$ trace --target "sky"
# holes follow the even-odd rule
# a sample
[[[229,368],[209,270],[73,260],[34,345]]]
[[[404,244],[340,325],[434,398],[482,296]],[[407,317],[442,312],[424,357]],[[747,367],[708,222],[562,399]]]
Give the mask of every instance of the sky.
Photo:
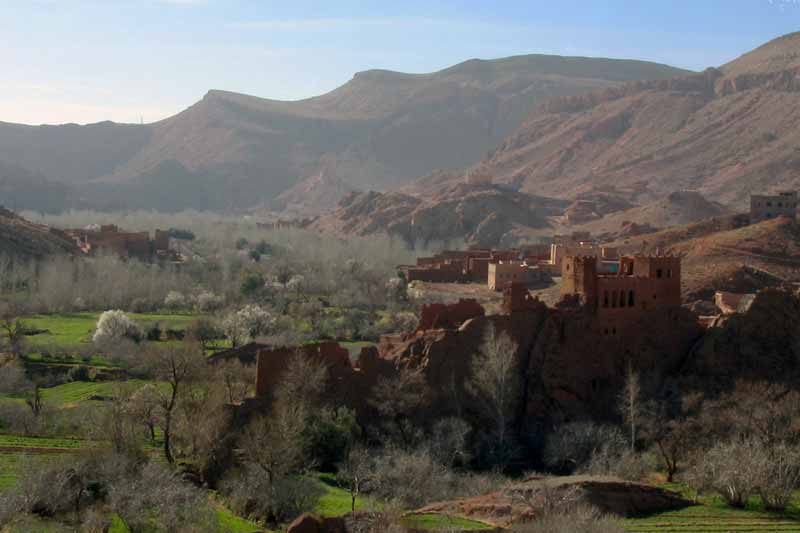
[[[530,53],[642,59],[695,70],[721,65],[775,37],[800,29],[800,0],[558,0],[468,0],[336,1],[209,0],[0,0],[0,121],[31,124],[88,123],[109,120],[120,122],[155,122],[186,109],[213,88],[270,98],[294,100],[325,93],[348,81],[357,72],[375,68],[428,73],[474,57],[487,59]]]

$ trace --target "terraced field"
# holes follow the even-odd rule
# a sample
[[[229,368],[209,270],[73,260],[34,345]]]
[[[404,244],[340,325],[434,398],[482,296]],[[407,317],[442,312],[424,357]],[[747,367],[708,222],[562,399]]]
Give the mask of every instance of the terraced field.
[[[800,495],[797,495],[791,507],[784,513],[772,513],[764,510],[758,498],[753,498],[746,509],[733,509],[727,506],[718,498],[710,498],[697,505],[680,510],[662,513],[646,517],[624,520],[625,530],[634,533],[669,532],[794,532],[800,531]]]
[[[0,435],[0,491],[7,490],[15,484],[20,470],[31,464],[43,461],[53,461],[63,459],[65,455],[77,453],[83,448],[87,446],[87,442],[75,439],[25,437],[9,435]]]

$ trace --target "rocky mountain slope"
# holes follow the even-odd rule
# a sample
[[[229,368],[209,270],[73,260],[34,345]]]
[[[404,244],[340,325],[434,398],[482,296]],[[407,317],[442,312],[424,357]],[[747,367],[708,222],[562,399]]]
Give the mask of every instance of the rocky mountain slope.
[[[319,230],[341,235],[366,235],[383,232],[400,237],[411,244],[465,240],[468,244],[485,247],[509,246],[516,243],[516,232],[527,229],[549,227],[548,217],[561,214],[568,202],[524,194],[489,184],[471,184],[461,183],[443,187],[432,197],[419,197],[398,192],[384,193],[377,192],[353,193],[342,200],[336,210],[317,219],[312,227]]]
[[[663,198],[644,205],[626,206],[620,198],[613,196],[601,203],[598,210],[596,199],[576,200],[567,210],[565,216],[573,223],[572,230],[587,230],[595,234],[613,234],[622,230],[631,223],[646,227],[661,229],[688,224],[715,217],[728,215],[732,212],[720,203],[710,201],[697,192],[691,191],[676,191]],[[582,206],[587,206],[583,211],[578,209]],[[607,211],[604,215],[602,211],[604,206]]]
[[[715,290],[738,292],[752,292],[765,287],[800,282],[800,228],[788,218],[778,218],[750,225],[746,214],[719,217],[621,240],[614,244],[628,251],[659,250],[682,255],[683,288],[684,296],[689,300],[710,299]]]
[[[494,175],[499,182],[513,184],[526,192],[559,197],[574,197],[599,188],[614,187],[630,190],[629,199],[643,205],[679,190],[695,190],[716,201],[743,208],[750,193],[800,187],[800,131],[796,126],[800,119],[800,32],[776,39],[722,67],[666,80],[632,82],[618,87],[575,96],[552,99],[538,107],[525,123],[481,164],[482,171]]]
[[[276,101],[222,91],[210,91],[201,101],[175,116],[151,125],[94,124],[34,127],[0,123],[0,159],[51,180],[73,186],[77,205],[171,209],[188,207],[222,209],[248,207],[266,203],[304,179],[325,172],[357,189],[381,189],[398,185],[439,168],[462,168],[476,162],[517,128],[535,106],[548,98],[613,87],[630,80],[667,78],[686,72],[651,62],[531,55],[489,61],[471,60],[432,74],[408,74],[379,70],[358,73],[350,82],[325,95],[300,101]]]

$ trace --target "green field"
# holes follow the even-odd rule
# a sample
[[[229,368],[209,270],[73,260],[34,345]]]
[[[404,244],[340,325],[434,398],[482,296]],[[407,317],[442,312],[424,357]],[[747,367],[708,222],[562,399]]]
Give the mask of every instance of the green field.
[[[435,531],[444,530],[451,530],[455,529],[469,531],[474,530],[478,531],[483,530],[492,530],[496,528],[485,523],[454,516],[448,516],[443,514],[433,513],[424,513],[422,514],[411,514],[406,516],[403,520],[403,525],[416,529]]]
[[[759,497],[751,497],[746,509],[735,509],[730,507],[718,496],[713,495],[703,496],[698,499],[698,504],[684,509],[655,514],[644,517],[626,519],[623,524],[626,530],[634,533],[665,532],[746,532],[800,531],[800,491],[794,495],[793,501],[785,513],[777,513],[766,511]],[[694,495],[688,487],[679,483],[663,484],[662,487],[681,493],[686,499],[692,499]]]
[[[138,388],[150,382],[142,380],[130,380],[123,382],[72,382],[44,389],[42,389],[42,395],[45,402],[50,405],[63,408],[75,405],[76,403],[88,401],[92,396],[103,397],[113,396],[116,387],[119,387],[123,383],[127,386]]]
[[[16,483],[19,469],[36,462],[58,460],[68,453],[75,452],[88,445],[86,441],[74,439],[25,437],[12,435],[0,435],[0,491],[8,489]]]
[[[92,334],[101,313],[97,312],[76,313],[43,315],[35,315],[23,319],[28,328],[49,331],[46,333],[27,337],[29,346],[34,350],[38,347],[44,347],[57,346],[61,348],[78,347],[84,346],[90,343]],[[163,329],[173,329],[182,330],[199,316],[188,314],[184,315],[152,313],[128,313],[129,317],[140,324],[152,323],[156,322],[160,323]]]

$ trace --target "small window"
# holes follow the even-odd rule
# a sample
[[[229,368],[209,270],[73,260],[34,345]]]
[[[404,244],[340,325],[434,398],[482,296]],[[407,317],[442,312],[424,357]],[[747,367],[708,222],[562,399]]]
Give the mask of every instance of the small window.
[[[568,263],[566,266],[566,270],[568,271],[570,270],[570,266]]]
[[[634,292],[633,290],[630,290],[628,296],[628,306],[630,307],[634,307],[635,305]]]
[[[662,269],[657,269],[656,273],[656,277],[658,278],[662,278],[662,273],[663,275]]]
[[[672,271],[671,269],[667,269],[667,278],[672,278]]]
[[[778,202],[777,206],[780,208],[781,207],[783,207],[782,202]]]
[[[608,291],[604,291],[603,307],[605,308],[609,307],[609,295]]]
[[[612,308],[616,308],[618,304],[618,296],[616,291],[612,291],[612,299],[611,306]]]
[[[612,335],[616,335],[616,328],[612,328]]]
[[[626,299],[625,300],[625,295],[624,291],[620,291],[619,299],[620,307],[625,307],[625,303]]]
[[[772,203],[768,201],[767,203],[766,201],[766,206],[769,207],[773,206],[772,205]]]
[[[609,332],[608,328],[605,328],[603,333],[604,335],[608,335],[609,333]]]

